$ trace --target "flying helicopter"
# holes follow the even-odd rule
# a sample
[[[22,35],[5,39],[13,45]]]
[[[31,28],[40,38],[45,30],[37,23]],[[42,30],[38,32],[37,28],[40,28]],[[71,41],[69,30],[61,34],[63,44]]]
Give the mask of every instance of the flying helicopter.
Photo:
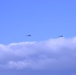
[[[59,37],[63,37],[61,34]]]
[[[25,36],[30,37],[32,36],[29,34]]]

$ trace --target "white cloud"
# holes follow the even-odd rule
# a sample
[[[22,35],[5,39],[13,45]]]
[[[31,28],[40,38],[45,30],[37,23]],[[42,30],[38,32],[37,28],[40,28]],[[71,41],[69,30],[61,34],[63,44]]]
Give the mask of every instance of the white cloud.
[[[0,48],[0,68],[18,69],[26,69],[28,68],[37,70],[35,69],[43,69],[58,70],[69,70],[76,69],[76,37],[74,38],[64,38],[50,39],[45,41],[37,42],[28,42],[16,43],[12,43],[8,45],[2,45],[1,43]]]

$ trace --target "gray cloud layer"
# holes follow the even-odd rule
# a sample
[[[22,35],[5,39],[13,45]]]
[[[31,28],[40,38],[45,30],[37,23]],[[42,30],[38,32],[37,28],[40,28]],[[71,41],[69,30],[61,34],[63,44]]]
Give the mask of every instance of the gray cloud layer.
[[[45,41],[37,42],[28,42],[16,43],[12,43],[8,45],[4,45],[0,44],[0,69],[20,69],[18,70],[22,69],[26,69],[41,70],[59,71],[64,71],[68,70],[66,71],[70,72],[68,71],[73,72],[74,75],[75,73],[74,74],[76,67],[76,37],[74,38],[64,38],[50,39]]]

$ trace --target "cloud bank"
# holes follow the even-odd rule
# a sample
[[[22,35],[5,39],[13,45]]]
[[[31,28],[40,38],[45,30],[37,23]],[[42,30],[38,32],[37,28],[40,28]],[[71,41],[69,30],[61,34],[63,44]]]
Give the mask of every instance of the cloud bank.
[[[17,43],[13,43],[6,45],[0,44],[0,69],[8,69],[21,70],[26,69],[39,70],[43,70],[58,71],[65,71],[63,72],[67,71],[72,73],[72,75],[75,75],[76,73],[75,74],[76,66],[76,37],[72,38],[65,38],[61,37],[63,38],[51,39],[47,40],[38,42],[34,41],[35,42],[25,42]]]

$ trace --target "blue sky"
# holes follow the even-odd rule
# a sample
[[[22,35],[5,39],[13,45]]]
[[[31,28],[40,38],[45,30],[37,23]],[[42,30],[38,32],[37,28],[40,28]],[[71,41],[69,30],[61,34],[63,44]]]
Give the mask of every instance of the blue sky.
[[[60,0],[10,0],[12,1],[8,0],[0,0],[0,43],[3,44],[8,44],[14,42],[31,41],[37,41],[46,40],[50,38],[56,38],[60,35],[63,35],[65,37],[72,37],[76,36],[75,32],[76,24],[76,1],[74,0],[62,0],[64,1]],[[31,38],[27,38],[26,36],[27,34],[31,34],[32,36]]]
[[[0,0],[0,75],[26,75],[24,74],[29,75],[76,75],[76,0]],[[27,37],[25,36],[29,34],[33,35],[31,37]],[[65,37],[58,37],[59,35],[63,35]]]

